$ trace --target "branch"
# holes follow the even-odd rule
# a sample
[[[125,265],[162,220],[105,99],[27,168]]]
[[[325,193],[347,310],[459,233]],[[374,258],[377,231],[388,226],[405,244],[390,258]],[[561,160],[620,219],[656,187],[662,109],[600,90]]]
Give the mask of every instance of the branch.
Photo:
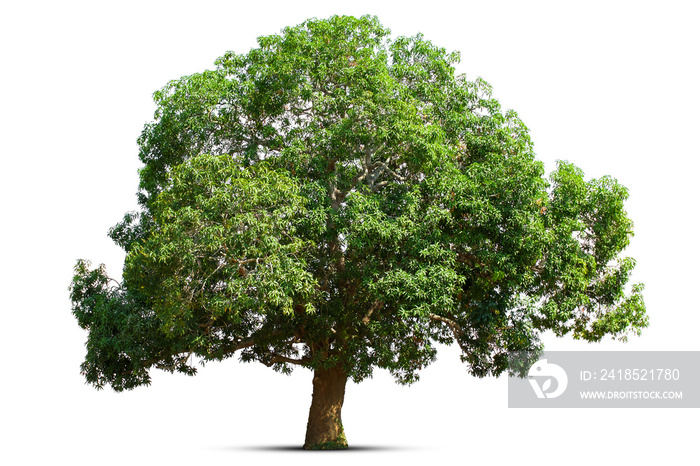
[[[237,343],[230,347],[225,349],[223,353],[234,353],[234,352],[239,350],[240,349],[247,348],[255,345],[255,341],[254,337],[249,337],[249,338],[241,340]]]
[[[399,175],[391,169],[389,167],[386,163],[379,161],[378,161],[373,164],[373,168],[377,168],[380,167],[391,174],[391,175],[397,179],[402,182],[406,181],[406,178]]]
[[[268,360],[261,360],[262,363],[268,367],[269,367],[277,363],[286,363],[298,365],[303,365],[310,361],[310,358],[305,358],[297,359],[291,358],[284,356],[271,353],[272,358]]]
[[[382,181],[382,182],[375,184],[372,185],[371,190],[372,192],[376,192],[377,191],[381,188],[389,184],[389,181]]]
[[[383,168],[388,169],[387,165],[391,159],[391,156],[387,157],[386,161],[384,162],[379,161],[372,164],[371,159],[373,154],[376,154],[384,148],[385,144],[383,142],[378,148],[367,145],[363,145],[362,150],[365,156],[360,159],[362,169],[351,181],[350,191],[356,187],[359,183],[368,178],[370,186],[374,185],[374,180],[376,180],[383,170],[377,171],[378,165],[383,165]],[[390,172],[394,175],[398,177],[399,175],[389,169]]]
[[[230,347],[223,350],[225,354],[228,353],[233,353],[238,350],[251,347],[256,344],[256,340],[255,336],[251,336],[245,339],[242,339],[235,343]],[[273,338],[281,335],[285,333],[279,330],[275,330],[265,336],[265,338]]]
[[[457,262],[464,263],[468,264],[470,266],[474,266],[477,262],[477,257],[473,254],[465,252],[457,252],[457,256],[456,258]]]
[[[114,279],[110,277],[108,277],[108,283],[110,282],[114,282],[115,285],[112,287],[110,288],[115,289],[121,289],[122,285],[121,283]]]
[[[334,184],[329,187],[329,195],[331,202],[332,207],[337,210],[342,202],[343,202],[348,193],[349,192],[343,192],[338,189]]]
[[[357,174],[351,181],[351,189],[355,188],[359,182],[363,181],[367,176],[369,173],[367,166],[363,163],[362,164],[362,171]]]
[[[441,322],[447,324],[452,331],[455,340],[458,344],[464,353],[468,353],[468,348],[465,347],[460,340],[459,337],[461,337],[463,333],[462,327],[453,320],[440,316],[434,314],[430,314],[429,316],[431,320]]]
[[[260,260],[264,260],[266,258],[250,258],[252,259],[241,260],[231,259],[230,262],[234,263],[240,266],[248,264],[254,262],[258,265]]]
[[[362,322],[366,325],[368,325],[371,317],[374,312],[384,306],[384,302],[380,300],[375,300],[370,307],[366,315],[362,318]]]
[[[433,314],[428,315],[432,320],[442,322],[447,324],[456,336],[461,336],[462,332],[461,326],[454,321],[450,319],[440,316]]]

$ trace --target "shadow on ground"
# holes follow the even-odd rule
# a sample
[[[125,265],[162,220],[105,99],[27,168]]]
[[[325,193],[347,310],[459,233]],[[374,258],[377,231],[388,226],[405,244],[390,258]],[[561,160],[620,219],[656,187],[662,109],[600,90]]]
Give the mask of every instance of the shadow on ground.
[[[271,452],[291,452],[310,453],[308,454],[339,453],[348,454],[354,452],[371,452],[394,451],[404,451],[415,450],[415,447],[405,446],[392,446],[370,445],[350,445],[347,450],[306,450],[298,445],[258,445],[256,446],[238,446],[222,447],[223,450],[236,451],[248,451]]]

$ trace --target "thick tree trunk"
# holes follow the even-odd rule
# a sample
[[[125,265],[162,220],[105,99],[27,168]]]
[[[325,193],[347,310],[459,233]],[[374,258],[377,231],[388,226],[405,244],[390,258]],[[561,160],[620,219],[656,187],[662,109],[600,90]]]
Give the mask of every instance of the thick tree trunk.
[[[310,409],[304,449],[347,449],[347,444],[341,420],[341,411],[344,399],[347,376],[343,370],[339,368],[319,369],[314,371],[312,401]]]

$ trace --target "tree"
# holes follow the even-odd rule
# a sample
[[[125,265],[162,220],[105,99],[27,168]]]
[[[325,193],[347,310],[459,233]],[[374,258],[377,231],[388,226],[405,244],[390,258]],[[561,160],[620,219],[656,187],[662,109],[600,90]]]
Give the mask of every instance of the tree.
[[[420,36],[393,39],[375,17],[337,17],[310,21],[258,40],[259,47],[241,55],[229,52],[217,60],[215,69],[174,80],[154,94],[158,112],[140,135],[140,212],[130,212],[109,234],[127,252],[121,283],[108,278],[103,265],[93,270],[87,261],[79,260],[70,289],[74,316],[88,333],[87,356],[81,367],[87,381],[99,388],[108,384],[118,391],[150,383],[149,368],[195,374],[193,355],[203,363],[239,355],[242,361],[257,361],[285,373],[300,365],[315,373],[305,448],[346,448],[341,412],[347,380],[362,381],[376,368],[388,369],[400,384],[410,384],[436,356],[436,344],[459,344],[466,367],[474,376],[498,375],[507,370],[509,353],[542,351],[539,335],[546,331],[591,341],[637,333],[648,324],[640,285],[627,286],[635,260],[620,256],[633,232],[624,207],[628,191],[610,176],[588,181],[576,166],[561,161],[547,182],[542,162],[536,161],[527,128],[513,111],[502,111],[487,82],[455,74],[458,54],[445,52]]]

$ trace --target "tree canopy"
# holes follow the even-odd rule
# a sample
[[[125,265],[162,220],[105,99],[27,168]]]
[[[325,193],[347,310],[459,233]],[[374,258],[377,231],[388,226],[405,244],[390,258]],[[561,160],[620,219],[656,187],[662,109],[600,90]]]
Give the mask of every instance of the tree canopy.
[[[111,281],[102,266],[92,270],[87,261],[79,260],[70,290],[74,315],[89,334],[83,372],[89,383],[121,390],[149,383],[149,368],[195,373],[192,354],[205,363],[239,354],[241,361],[258,361],[284,373],[299,365],[319,373],[334,370],[359,383],[376,368],[388,369],[400,383],[412,383],[436,357],[436,344],[458,344],[467,370],[477,376],[498,375],[507,369],[509,352],[541,350],[540,334],[545,331],[591,341],[637,333],[648,324],[640,285],[627,286],[635,260],[621,256],[632,235],[632,224],[623,207],[629,192],[611,176],[587,181],[579,168],[562,160],[547,180],[526,128],[513,110],[504,111],[483,79],[470,80],[454,69],[460,58],[418,35],[393,39],[375,17],[339,17],[310,21],[257,40],[260,46],[244,54],[228,52],[216,61],[214,69],[173,80],[153,95],[158,108],[153,121],[146,124],[140,138],[140,212],[130,212],[109,234],[127,253],[121,282]]]

